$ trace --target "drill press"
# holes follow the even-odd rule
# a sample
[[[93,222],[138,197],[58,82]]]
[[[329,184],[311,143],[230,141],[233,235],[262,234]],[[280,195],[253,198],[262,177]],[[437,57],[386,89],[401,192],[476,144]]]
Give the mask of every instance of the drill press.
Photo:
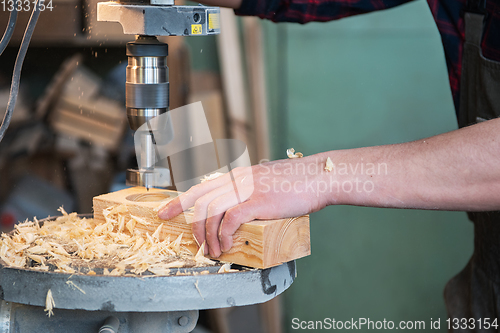
[[[214,266],[172,269],[171,274],[163,276],[111,276],[97,270],[97,275],[57,273],[52,271],[39,271],[7,266],[0,258],[0,332],[11,333],[77,332],[166,333],[186,333],[192,331],[198,319],[198,310],[238,306],[265,302],[279,295],[292,284],[296,276],[296,269],[294,261],[263,269],[250,269],[232,266],[234,272],[218,274],[221,263]],[[155,144],[170,140],[168,134],[157,138],[152,134],[164,128],[160,121],[151,121],[168,112],[169,106],[168,68],[166,61],[168,46],[158,41],[156,36],[195,35],[219,34],[219,9],[209,7],[175,6],[172,0],[145,0],[148,2],[111,2],[98,4],[98,20],[120,22],[126,34],[138,35],[135,41],[127,45],[128,63],[126,85],[126,99],[127,113],[131,128],[139,132],[140,149],[136,149],[139,169],[128,171],[128,183],[149,187],[164,185],[164,173],[154,165],[158,159]],[[52,296],[52,305],[55,310],[54,316],[47,318],[43,308],[47,306],[49,291]]]
[[[169,108],[169,87],[167,62],[168,48],[167,44],[159,42],[156,36],[198,36],[218,34],[220,30],[219,23],[219,8],[215,7],[195,6],[174,6],[174,0],[157,0],[135,1],[122,0],[118,2],[108,2],[98,3],[97,17],[98,21],[118,22],[122,25],[124,33],[137,35],[136,40],[127,44],[128,65],[126,75],[126,104],[128,120],[132,130],[137,131],[135,137],[140,139],[140,144],[136,144],[136,151],[138,166],[137,170],[127,169],[127,185],[151,187],[165,187],[170,185],[170,175],[169,170],[154,166],[159,159],[156,144],[165,144],[157,141],[153,133],[164,129],[156,128],[160,122],[151,122],[151,119],[167,112]]]

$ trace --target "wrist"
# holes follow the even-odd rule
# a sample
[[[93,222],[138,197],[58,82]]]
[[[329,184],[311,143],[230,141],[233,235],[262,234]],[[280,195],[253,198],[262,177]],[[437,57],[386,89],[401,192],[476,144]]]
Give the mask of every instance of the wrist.
[[[362,206],[373,205],[375,200],[377,190],[383,177],[387,175],[388,171],[387,163],[368,160],[360,150],[354,149],[352,150],[344,150],[332,151],[315,155],[319,167],[321,171],[317,181],[320,194],[323,198],[325,205],[358,205]],[[328,157],[330,161],[327,168]]]
[[[318,210],[330,205],[348,204],[349,199],[347,194],[350,190],[348,187],[350,180],[347,175],[343,174],[345,170],[339,171],[336,161],[340,160],[336,151],[325,152],[298,159],[295,164],[295,168],[297,175],[304,174],[300,181],[302,186],[298,194],[305,193],[314,211]],[[332,161],[334,169],[326,168],[328,157]]]

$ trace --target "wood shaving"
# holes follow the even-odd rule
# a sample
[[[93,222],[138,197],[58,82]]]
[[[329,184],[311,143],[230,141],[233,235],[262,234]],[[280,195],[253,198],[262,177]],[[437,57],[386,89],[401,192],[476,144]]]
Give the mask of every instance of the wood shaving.
[[[133,217],[131,218],[137,222],[137,223],[142,224],[146,226],[150,225],[150,223],[144,219],[143,218],[131,215],[129,216]]]
[[[201,183],[215,179],[225,174],[220,172],[216,172],[209,175],[205,175],[202,179],[201,177]]]
[[[197,264],[197,265],[201,266],[206,265],[213,265],[213,261],[205,257],[204,256],[205,242],[204,242],[199,249],[197,253],[194,258]]]
[[[150,272],[156,275],[169,275],[170,273],[170,269],[165,267],[163,266],[165,265],[151,265],[148,269]]]
[[[225,264],[221,266],[218,272],[219,273],[223,273],[238,272],[238,270],[232,269],[231,268],[231,264],[229,263],[225,263]]]
[[[67,282],[66,280],[66,284],[67,284],[74,289],[76,289],[81,292],[81,293],[86,294],[86,292],[75,284],[73,281],[68,280]]]
[[[153,233],[152,238],[158,240],[159,240],[159,237],[163,224],[159,224],[159,225],[155,232]],[[182,236],[182,235],[183,234],[179,235]]]
[[[287,154],[288,158],[292,159],[295,158],[302,158],[303,156],[303,154],[299,152],[295,153],[295,152],[294,148],[289,148],[291,149],[287,149]]]
[[[134,221],[136,220],[131,219],[126,225],[126,227],[130,234],[133,234],[136,222]]]
[[[55,306],[55,303],[52,294],[51,289],[49,289],[47,293],[46,300],[46,305],[44,311],[47,312],[48,317],[51,317],[53,314],[54,316],[53,310]]]
[[[329,156],[326,161],[324,170],[328,172],[330,172],[334,169],[334,165],[331,159],[330,158]]]
[[[197,290],[199,294],[202,299],[203,301],[204,299],[204,298],[198,285],[199,283],[199,282],[197,279],[195,283],[194,284],[194,285]]]
[[[148,274],[161,275],[170,275],[176,272],[171,269],[207,266],[214,266],[216,262],[204,257],[204,244],[196,255],[192,254],[186,246],[190,241],[184,241],[182,232],[175,240],[166,239],[161,240],[162,223],[158,226],[153,234],[141,234],[135,227],[136,223],[151,225],[147,220],[130,214],[124,205],[107,208],[104,212],[106,222],[102,223],[93,219],[79,218],[76,213],[67,213],[63,208],[59,209],[63,215],[54,220],[46,221],[41,225],[35,218],[34,222],[26,221],[15,226],[15,230],[8,234],[2,234],[0,238],[0,258],[4,264],[10,267],[67,273],[79,273],[91,275],[99,274],[112,276]]]

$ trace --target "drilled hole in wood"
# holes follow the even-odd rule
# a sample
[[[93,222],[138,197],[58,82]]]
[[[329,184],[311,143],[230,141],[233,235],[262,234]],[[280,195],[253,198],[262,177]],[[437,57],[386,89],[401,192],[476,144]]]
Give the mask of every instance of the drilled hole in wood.
[[[126,197],[127,200],[135,202],[153,202],[162,201],[171,198],[171,197],[168,193],[164,192],[159,192],[155,193],[149,193],[133,194]]]

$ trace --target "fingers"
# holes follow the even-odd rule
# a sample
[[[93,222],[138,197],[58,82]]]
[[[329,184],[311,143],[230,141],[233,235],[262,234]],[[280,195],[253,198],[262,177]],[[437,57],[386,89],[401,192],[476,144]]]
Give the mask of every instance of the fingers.
[[[221,253],[221,244],[218,238],[225,239],[225,251],[229,250],[232,245],[232,236],[241,223],[249,221],[253,219],[246,220],[241,221],[235,217],[228,219],[228,222],[224,222],[224,228],[221,228],[221,222],[227,211],[231,209],[249,198],[253,192],[253,187],[252,168],[236,168],[230,173],[210,181],[195,186],[171,201],[164,207],[159,210],[158,215],[161,219],[167,220],[176,216],[194,205],[193,225],[192,226],[193,236],[199,245],[206,241],[205,254],[209,253],[213,257],[219,257]],[[240,213],[235,214],[236,210],[229,216],[251,216],[250,212],[245,215]],[[244,204],[243,208],[248,206]]]
[[[196,222],[191,225],[193,236],[199,248],[202,245],[205,240],[205,221],[201,222]],[[207,244],[205,243],[204,255],[208,254],[209,249]]]
[[[219,236],[220,248],[222,252],[226,252],[230,250],[233,244],[233,236],[241,224],[252,221],[258,217],[259,217],[259,208],[263,205],[251,200],[240,204],[227,210],[224,217],[219,229]]]
[[[232,191],[230,192],[218,197],[214,200],[208,205],[208,216],[206,220],[205,227],[205,235],[207,244],[209,248],[209,252],[212,257],[216,258],[220,256],[221,252],[219,241],[219,228],[223,217],[226,211],[231,208],[239,204],[238,198],[235,192]]]
[[[172,218],[180,214],[184,211],[182,207],[183,207],[182,202],[180,198],[180,195],[172,200],[158,211],[158,217],[161,219],[167,220]]]
[[[194,205],[194,212],[193,216],[192,223],[205,223],[205,221],[209,215],[208,208],[211,202],[212,202],[217,198],[229,192],[234,191],[234,187],[233,183],[228,183],[221,187],[217,188],[210,192],[204,195],[197,200]]]
[[[207,217],[210,216],[208,207],[213,200],[229,192],[233,191],[234,188],[232,183],[229,183],[206,194],[200,198],[195,202],[195,206],[194,213],[192,221],[193,225],[192,226],[193,235],[199,246],[205,241],[205,225]],[[204,250],[207,255],[210,247],[208,243]]]
[[[233,234],[237,231],[241,224],[252,221],[260,216],[262,204],[255,201],[249,201],[228,207],[237,202],[234,192],[221,197],[209,208],[211,212],[205,223],[199,223],[193,224],[193,232],[196,238],[201,238],[207,241],[208,247],[205,252],[215,258],[219,257],[221,253],[229,251],[233,245]],[[220,212],[225,210],[225,214]],[[220,200],[221,204],[216,202]]]
[[[209,181],[196,185],[172,200],[158,211],[159,218],[166,220],[173,218],[189,208],[194,206],[196,202],[199,198],[212,191],[227,184],[231,183],[233,177],[235,178],[242,174],[250,172],[247,168],[237,168],[229,173]]]

